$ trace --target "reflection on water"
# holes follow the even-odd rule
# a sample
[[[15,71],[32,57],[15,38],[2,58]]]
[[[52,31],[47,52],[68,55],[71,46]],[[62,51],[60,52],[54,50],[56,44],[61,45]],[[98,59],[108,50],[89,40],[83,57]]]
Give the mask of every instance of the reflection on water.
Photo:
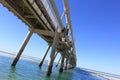
[[[0,80],[104,80],[106,79],[99,78],[95,76],[93,76],[88,72],[81,70],[79,69],[81,68],[70,69],[72,70],[67,70],[62,73],[59,73],[59,66],[57,69],[54,65],[53,68],[53,70],[51,75],[50,77],[46,76],[45,72],[46,72],[47,63],[43,64],[42,68],[39,68],[38,65],[39,63],[31,61],[23,60],[19,60],[16,66],[17,67],[13,67],[10,65],[13,59],[9,57],[1,56],[0,57]]]

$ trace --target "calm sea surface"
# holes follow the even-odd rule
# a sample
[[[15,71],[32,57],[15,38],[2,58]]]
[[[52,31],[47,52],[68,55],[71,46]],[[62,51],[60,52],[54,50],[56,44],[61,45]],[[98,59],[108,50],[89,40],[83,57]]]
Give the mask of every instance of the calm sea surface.
[[[45,75],[47,64],[48,63],[44,63],[42,67],[40,69],[38,66],[39,63],[34,61],[24,60],[25,59],[20,59],[17,64],[16,67],[11,67],[11,65],[10,65],[13,59],[12,57],[9,57],[2,55],[0,55],[0,80],[106,80],[108,79],[104,79],[100,77],[94,75],[88,72],[84,71],[79,68],[76,67],[75,69],[67,70],[62,73],[59,73],[59,67],[56,68],[54,64],[53,69],[51,76],[49,77]],[[1,51],[0,53],[1,54]]]

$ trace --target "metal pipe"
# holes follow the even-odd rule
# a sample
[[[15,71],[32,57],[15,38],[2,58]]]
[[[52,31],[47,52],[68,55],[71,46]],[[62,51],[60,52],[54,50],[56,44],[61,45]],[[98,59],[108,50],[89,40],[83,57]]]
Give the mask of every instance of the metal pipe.
[[[60,17],[56,6],[54,0],[49,0],[53,10],[56,16],[58,23],[58,24],[60,31],[64,29],[62,22]]]
[[[61,21],[63,19],[65,15],[65,11],[64,11],[61,16]]]

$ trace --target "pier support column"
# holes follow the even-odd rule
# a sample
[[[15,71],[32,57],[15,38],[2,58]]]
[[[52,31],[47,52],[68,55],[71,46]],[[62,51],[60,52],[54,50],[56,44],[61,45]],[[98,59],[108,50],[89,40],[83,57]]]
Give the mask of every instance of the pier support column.
[[[33,29],[29,29],[27,35],[24,40],[18,52],[18,53],[14,59],[11,65],[14,66],[15,66],[19,59],[21,55],[24,50],[24,49],[26,46],[29,40],[33,33]]]
[[[62,58],[60,68],[59,72],[63,72],[64,62],[64,60],[65,58],[63,54]]]
[[[60,57],[56,66],[57,67],[62,57]]]
[[[68,60],[66,57],[65,69],[66,70],[67,70]]]
[[[60,33],[56,31],[56,32],[52,46],[52,48],[50,56],[48,63],[47,70],[46,71],[46,75],[48,75],[48,77],[51,73],[53,64],[55,57],[56,49],[59,41],[59,37]]]
[[[41,67],[47,54],[50,48],[50,45],[48,45],[48,47],[46,49],[42,59],[39,65],[39,67]]]
[[[54,57],[55,59],[58,53],[56,50]]]

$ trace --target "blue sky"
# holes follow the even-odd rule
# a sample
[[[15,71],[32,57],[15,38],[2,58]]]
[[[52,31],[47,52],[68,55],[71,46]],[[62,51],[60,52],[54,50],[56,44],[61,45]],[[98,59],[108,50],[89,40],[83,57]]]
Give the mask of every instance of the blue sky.
[[[71,15],[72,23],[74,34],[76,50],[77,58],[77,66],[100,71],[116,74],[120,75],[120,1],[118,0],[69,0],[70,9]],[[16,53],[18,50],[23,40],[26,35],[28,29],[27,25],[26,25],[0,4],[0,50],[4,50]],[[23,53],[25,55],[27,55],[41,58],[44,51],[47,46],[47,43],[37,35],[35,34],[34,33],[30,40]],[[56,0],[57,5],[59,9],[60,14],[61,14],[63,10],[62,5],[63,5],[61,1],[60,3],[60,0]],[[47,55],[47,60],[49,56],[50,55]]]

